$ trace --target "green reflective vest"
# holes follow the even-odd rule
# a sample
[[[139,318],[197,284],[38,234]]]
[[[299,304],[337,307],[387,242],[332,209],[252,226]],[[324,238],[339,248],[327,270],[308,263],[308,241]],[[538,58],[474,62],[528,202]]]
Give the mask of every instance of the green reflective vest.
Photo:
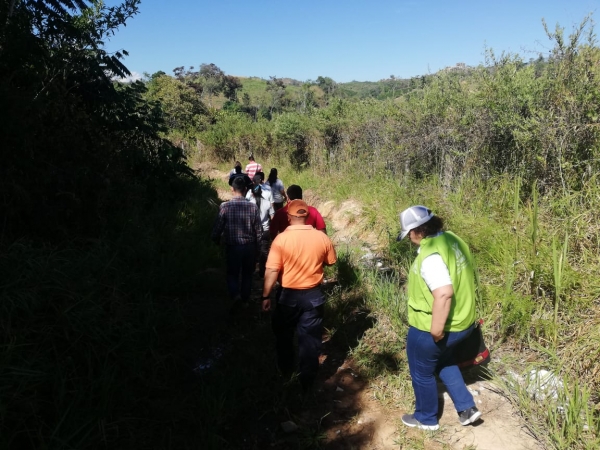
[[[408,320],[410,325],[422,331],[430,331],[432,315],[433,296],[421,275],[421,266],[424,259],[434,253],[438,253],[448,268],[454,291],[450,311],[443,331],[462,331],[473,325],[475,318],[475,300],[476,296],[474,266],[472,256],[466,243],[452,232],[446,231],[437,236],[424,238],[420,244],[420,251],[411,267],[408,278]]]

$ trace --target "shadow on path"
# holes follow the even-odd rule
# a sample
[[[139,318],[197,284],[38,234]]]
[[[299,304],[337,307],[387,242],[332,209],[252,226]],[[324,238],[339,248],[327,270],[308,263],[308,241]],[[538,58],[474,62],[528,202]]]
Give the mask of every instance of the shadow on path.
[[[239,307],[232,316],[227,311],[229,306],[226,299],[224,273],[215,270],[207,272],[212,288],[203,295],[193,296],[188,299],[184,311],[196,324],[181,352],[188,370],[186,384],[191,398],[198,402],[196,423],[202,428],[191,431],[190,441],[205,448],[226,449],[273,449],[354,448],[371,435],[366,427],[362,436],[354,436],[351,448],[343,442],[327,438],[335,427],[352,420],[360,411],[359,394],[368,383],[345,365],[349,353],[359,342],[365,331],[373,326],[374,320],[362,306],[362,299],[342,292],[341,286],[332,286],[328,291],[322,364],[313,391],[303,396],[299,384],[294,378],[286,380],[279,376],[275,362],[274,338],[270,326],[270,314],[261,312],[258,300],[247,307]],[[283,422],[293,422],[297,428],[294,432],[284,432],[281,426]],[[253,298],[258,298],[262,280],[254,279]]]

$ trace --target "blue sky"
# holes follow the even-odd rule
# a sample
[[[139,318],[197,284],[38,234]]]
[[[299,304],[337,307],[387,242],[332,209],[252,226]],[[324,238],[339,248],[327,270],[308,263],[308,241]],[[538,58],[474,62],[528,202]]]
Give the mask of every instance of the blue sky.
[[[404,78],[435,72],[440,69],[461,62],[474,66],[484,63],[484,48],[492,48],[497,55],[503,51],[520,54],[526,59],[547,53],[553,47],[543,31],[542,18],[553,28],[558,23],[569,32],[590,12],[600,18],[600,0],[478,0],[453,1],[433,0],[319,0],[290,1],[280,0],[142,0],[139,14],[105,44],[109,51],[124,49],[130,53],[123,62],[131,71],[139,74],[161,70],[171,75],[176,66],[198,66],[202,63],[214,63],[228,75],[267,77],[272,76],[293,78],[301,81],[314,80],[319,76],[328,76],[338,82],[359,81],[375,81],[393,76]],[[106,0],[107,6],[120,3],[116,0]]]

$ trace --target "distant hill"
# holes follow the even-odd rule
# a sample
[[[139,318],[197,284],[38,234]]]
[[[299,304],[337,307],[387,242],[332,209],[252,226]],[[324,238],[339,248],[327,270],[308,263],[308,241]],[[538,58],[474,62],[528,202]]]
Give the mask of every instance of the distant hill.
[[[380,100],[397,98],[413,90],[422,88],[426,84],[428,79],[437,74],[429,74],[421,76],[408,78],[397,78],[392,75],[388,78],[377,81],[356,81],[337,83],[329,78],[323,76],[334,85],[319,85],[318,81],[312,81],[310,87],[318,101],[322,101],[327,97],[324,89],[331,90],[333,97],[359,100],[371,98]],[[267,89],[269,80],[257,77],[251,77],[237,76],[244,87],[238,91],[238,98],[242,101],[244,94],[248,96],[252,105],[268,105],[271,97]],[[308,82],[287,78],[277,78],[285,86],[286,96],[290,98],[296,98],[301,95],[302,88]],[[439,72],[452,72],[459,76],[466,75],[473,69],[463,63],[459,63],[454,66],[444,68]],[[226,101],[222,99],[215,99],[215,106],[220,107]]]
[[[395,98],[410,91],[411,90],[421,86],[425,77],[419,77],[410,79],[392,78],[375,81],[354,81],[342,83],[336,83],[334,94],[335,97],[351,99],[360,99],[373,98],[378,99]],[[261,99],[267,95],[266,89],[268,80],[257,77],[238,77],[243,85],[239,93],[240,99],[246,92],[254,102],[255,99]],[[300,91],[301,87],[305,82],[289,78],[281,78],[285,86],[288,93],[293,94]],[[312,87],[320,98],[324,96],[323,90],[315,83]]]

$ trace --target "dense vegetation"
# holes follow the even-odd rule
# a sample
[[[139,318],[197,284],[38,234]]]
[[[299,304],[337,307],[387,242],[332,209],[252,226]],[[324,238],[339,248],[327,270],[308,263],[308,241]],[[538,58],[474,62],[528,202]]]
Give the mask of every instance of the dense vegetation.
[[[562,29],[546,30],[555,47],[547,57],[525,62],[519,55],[488,53],[485,66],[450,70],[409,80],[388,79],[375,83],[337,83],[327,76],[302,83],[275,77],[265,80],[232,77],[213,64],[148,75],[144,81],[123,85],[112,80],[129,74],[120,54],[108,55],[102,43],[138,11],[139,0],[127,0],[116,8],[82,0],[1,0],[0,5],[0,117],[4,149],[0,175],[0,315],[0,448],[173,448],[225,446],[228,430],[222,425],[242,399],[231,391],[186,385],[183,349],[194,324],[184,311],[187,295],[215,282],[198,272],[219,263],[219,250],[207,240],[216,198],[213,185],[196,177],[186,161],[217,161],[225,165],[251,154],[288,172],[286,180],[314,188],[320,196],[341,200],[353,197],[364,205],[357,226],[388,236],[397,230],[397,212],[412,203],[427,203],[473,246],[481,276],[479,311],[487,320],[486,334],[497,349],[503,341],[523,353],[515,356],[541,366],[549,358],[568,386],[556,402],[532,403],[518,385],[506,385],[542,440],[558,448],[597,448],[600,438],[599,402],[600,242],[597,214],[600,204],[597,177],[600,161],[600,52],[588,17],[566,37]],[[386,243],[387,257],[400,276],[385,280],[366,270],[357,276],[366,306],[394,331],[379,337],[379,346],[358,345],[353,354],[368,373],[406,379],[387,367],[372,371],[381,349],[402,360],[403,294],[398,288],[410,257],[405,247]],[[230,383],[245,389],[264,374],[235,371]],[[331,308],[344,311],[343,293],[337,292]],[[225,389],[226,379],[215,376],[212,381]]]
[[[109,55],[103,48],[103,40],[138,12],[139,0],[128,0],[116,7],[80,0],[2,0],[0,6],[0,124],[3,148],[0,182],[0,448],[88,448],[97,447],[148,448],[147,442],[164,435],[161,429],[154,436],[148,419],[168,421],[168,413],[149,404],[148,397],[161,398],[166,379],[178,379],[178,365],[163,362],[177,359],[168,340],[184,339],[178,296],[200,283],[194,275],[210,259],[218,261],[218,254],[204,251],[212,214],[200,214],[202,205],[217,196],[211,186],[193,176],[180,149],[160,135],[167,130],[159,104],[147,101],[144,83],[120,85],[111,80],[129,73],[120,60],[121,54]]]
[[[358,100],[343,94],[348,89],[332,81],[307,82],[304,97],[297,86],[287,85],[273,76],[261,93],[254,80],[237,95],[238,106],[215,112],[205,126],[195,128],[195,138],[210,152],[225,161],[253,152],[265,157],[281,158],[285,156],[321,169],[361,161],[372,175],[385,172],[420,177],[437,174],[448,187],[458,178],[475,175],[485,178],[504,173],[522,177],[528,190],[535,180],[543,192],[578,189],[593,176],[598,166],[597,150],[598,92],[597,72],[598,50],[589,23],[587,19],[567,38],[561,29],[546,31],[556,45],[547,59],[525,63],[519,55],[504,54],[497,56],[489,49],[485,66],[445,71],[416,80],[398,80],[398,95],[392,100],[378,101],[374,99]],[[381,89],[394,79],[379,82]]]

